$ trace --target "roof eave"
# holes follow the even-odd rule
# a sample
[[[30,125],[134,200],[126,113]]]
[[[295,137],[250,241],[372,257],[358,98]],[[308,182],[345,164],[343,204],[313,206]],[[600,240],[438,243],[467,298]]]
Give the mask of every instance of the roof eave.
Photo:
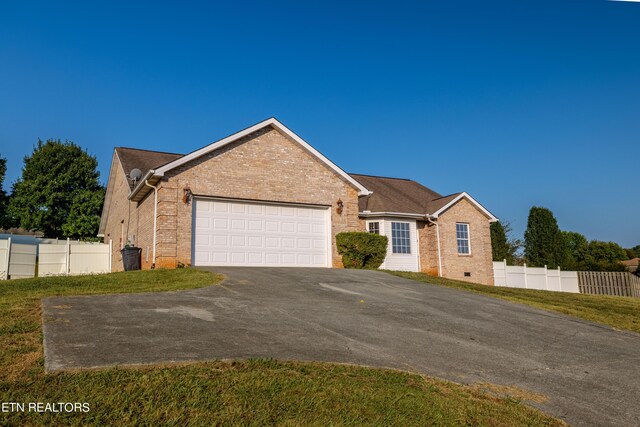
[[[420,219],[424,219],[428,216],[426,214],[422,214],[401,212],[378,212],[360,211],[359,216],[364,218],[379,217],[396,217],[405,218]]]
[[[160,174],[153,170],[149,170],[138,183],[130,193],[128,197],[129,200],[137,202],[141,201],[146,195],[150,189],[144,182],[150,181],[154,186],[165,174]]]

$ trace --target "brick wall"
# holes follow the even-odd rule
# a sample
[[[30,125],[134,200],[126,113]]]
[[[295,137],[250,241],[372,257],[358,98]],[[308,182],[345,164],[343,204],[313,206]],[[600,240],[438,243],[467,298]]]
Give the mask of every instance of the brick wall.
[[[123,271],[122,259],[120,250],[127,240],[127,225],[129,232],[129,236],[137,235],[137,221],[135,221],[136,208],[136,204],[128,200],[129,189],[124,172],[115,153],[112,159],[111,171],[109,179],[109,187],[111,192],[104,232],[104,242],[108,243],[110,238],[113,242],[112,265],[112,271]]]
[[[138,203],[134,213],[136,224],[135,230],[136,236],[134,244],[142,249],[141,262],[142,260],[142,268],[146,269],[150,268],[152,263],[153,239],[153,227],[154,195],[152,190],[144,199]]]
[[[494,285],[490,229],[490,224],[488,218],[472,204],[465,199],[463,199],[439,216],[440,237],[443,277],[489,285]],[[438,274],[436,226],[422,223],[419,233],[421,252],[421,270],[426,273],[434,275]],[[469,223],[471,255],[460,255],[457,250],[456,227],[456,222]],[[470,277],[465,276],[465,272],[471,273]]]
[[[178,263],[191,264],[192,204],[182,203],[183,189],[188,186],[195,195],[297,203],[332,205],[333,266],[341,267],[341,259],[335,247],[335,234],[344,231],[355,231],[361,229],[358,213],[358,201],[357,190],[298,144],[271,127],[267,127],[212,153],[198,158],[167,173],[160,184],[158,223],[158,266],[173,267]],[[336,203],[339,198],[344,202],[344,209],[341,215],[336,212]]]
[[[434,276],[438,276],[439,272],[438,268],[437,245],[436,226],[424,221],[417,221],[417,230],[419,242],[420,262],[420,270],[425,273]]]

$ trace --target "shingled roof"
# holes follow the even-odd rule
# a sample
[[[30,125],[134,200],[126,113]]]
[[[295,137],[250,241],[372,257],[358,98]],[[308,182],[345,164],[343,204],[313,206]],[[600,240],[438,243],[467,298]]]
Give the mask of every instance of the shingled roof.
[[[370,195],[359,198],[359,211],[405,213],[426,215],[434,213],[457,197],[460,193],[444,196],[412,180],[406,179],[365,175],[357,174],[349,174],[374,193]]]
[[[139,149],[123,147],[116,147],[116,152],[127,177],[129,177],[132,169],[136,168],[142,171],[143,176],[150,170],[161,166],[184,156],[182,154],[162,152]],[[133,181],[129,179],[130,188],[133,188]]]
[[[415,181],[408,179],[385,177],[357,174],[348,174],[362,185],[373,192],[371,195],[359,197],[359,211],[406,213],[423,215],[435,213],[462,193],[443,196]],[[180,154],[123,147],[117,147],[116,151],[127,178],[133,168],[141,169],[143,176],[150,170],[158,168],[184,156]],[[130,187],[133,188],[133,181],[129,180]]]

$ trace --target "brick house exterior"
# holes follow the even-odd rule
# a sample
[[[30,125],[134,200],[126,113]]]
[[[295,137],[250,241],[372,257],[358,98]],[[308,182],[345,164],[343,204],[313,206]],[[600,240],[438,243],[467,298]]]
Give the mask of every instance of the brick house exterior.
[[[142,268],[174,268],[180,265],[224,265],[226,260],[232,265],[290,265],[343,267],[336,248],[335,235],[344,231],[368,231],[370,223],[382,224],[381,234],[389,234],[390,245],[388,259],[382,267],[418,271],[492,285],[493,279],[489,225],[496,218],[464,192],[444,197],[413,181],[399,179],[347,174],[279,122],[271,118],[187,155],[116,147],[112,160],[100,230],[105,241],[113,240],[113,271],[122,270],[121,248],[128,243],[142,248]],[[468,224],[470,253],[459,255],[455,225],[460,223]],[[405,253],[397,255],[391,241],[396,242],[397,227],[405,233]]]

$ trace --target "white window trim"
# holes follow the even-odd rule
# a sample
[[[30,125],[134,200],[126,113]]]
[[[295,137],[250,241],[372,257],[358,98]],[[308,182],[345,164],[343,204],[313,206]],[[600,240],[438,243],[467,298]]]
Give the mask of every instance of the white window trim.
[[[470,223],[466,222],[456,222],[456,244],[457,252],[458,256],[471,256],[472,254],[471,237],[470,227]],[[468,226],[467,227],[467,233],[468,237],[467,237],[469,252],[467,253],[460,253],[459,250],[458,246],[457,229],[457,225],[459,224]]]
[[[382,221],[380,220],[372,220],[370,221],[366,221],[366,230],[368,233],[375,234],[370,231],[370,224],[378,223],[378,235],[382,235]]]
[[[390,244],[391,252],[394,256],[411,256],[411,257],[415,256],[414,249],[415,251],[414,245],[412,242],[413,239],[411,233],[411,222],[405,221],[389,220],[389,228],[390,236],[388,236]],[[393,252],[393,223],[405,224],[408,226],[409,238],[408,237],[409,247],[409,253],[403,252],[398,252],[400,253]]]

